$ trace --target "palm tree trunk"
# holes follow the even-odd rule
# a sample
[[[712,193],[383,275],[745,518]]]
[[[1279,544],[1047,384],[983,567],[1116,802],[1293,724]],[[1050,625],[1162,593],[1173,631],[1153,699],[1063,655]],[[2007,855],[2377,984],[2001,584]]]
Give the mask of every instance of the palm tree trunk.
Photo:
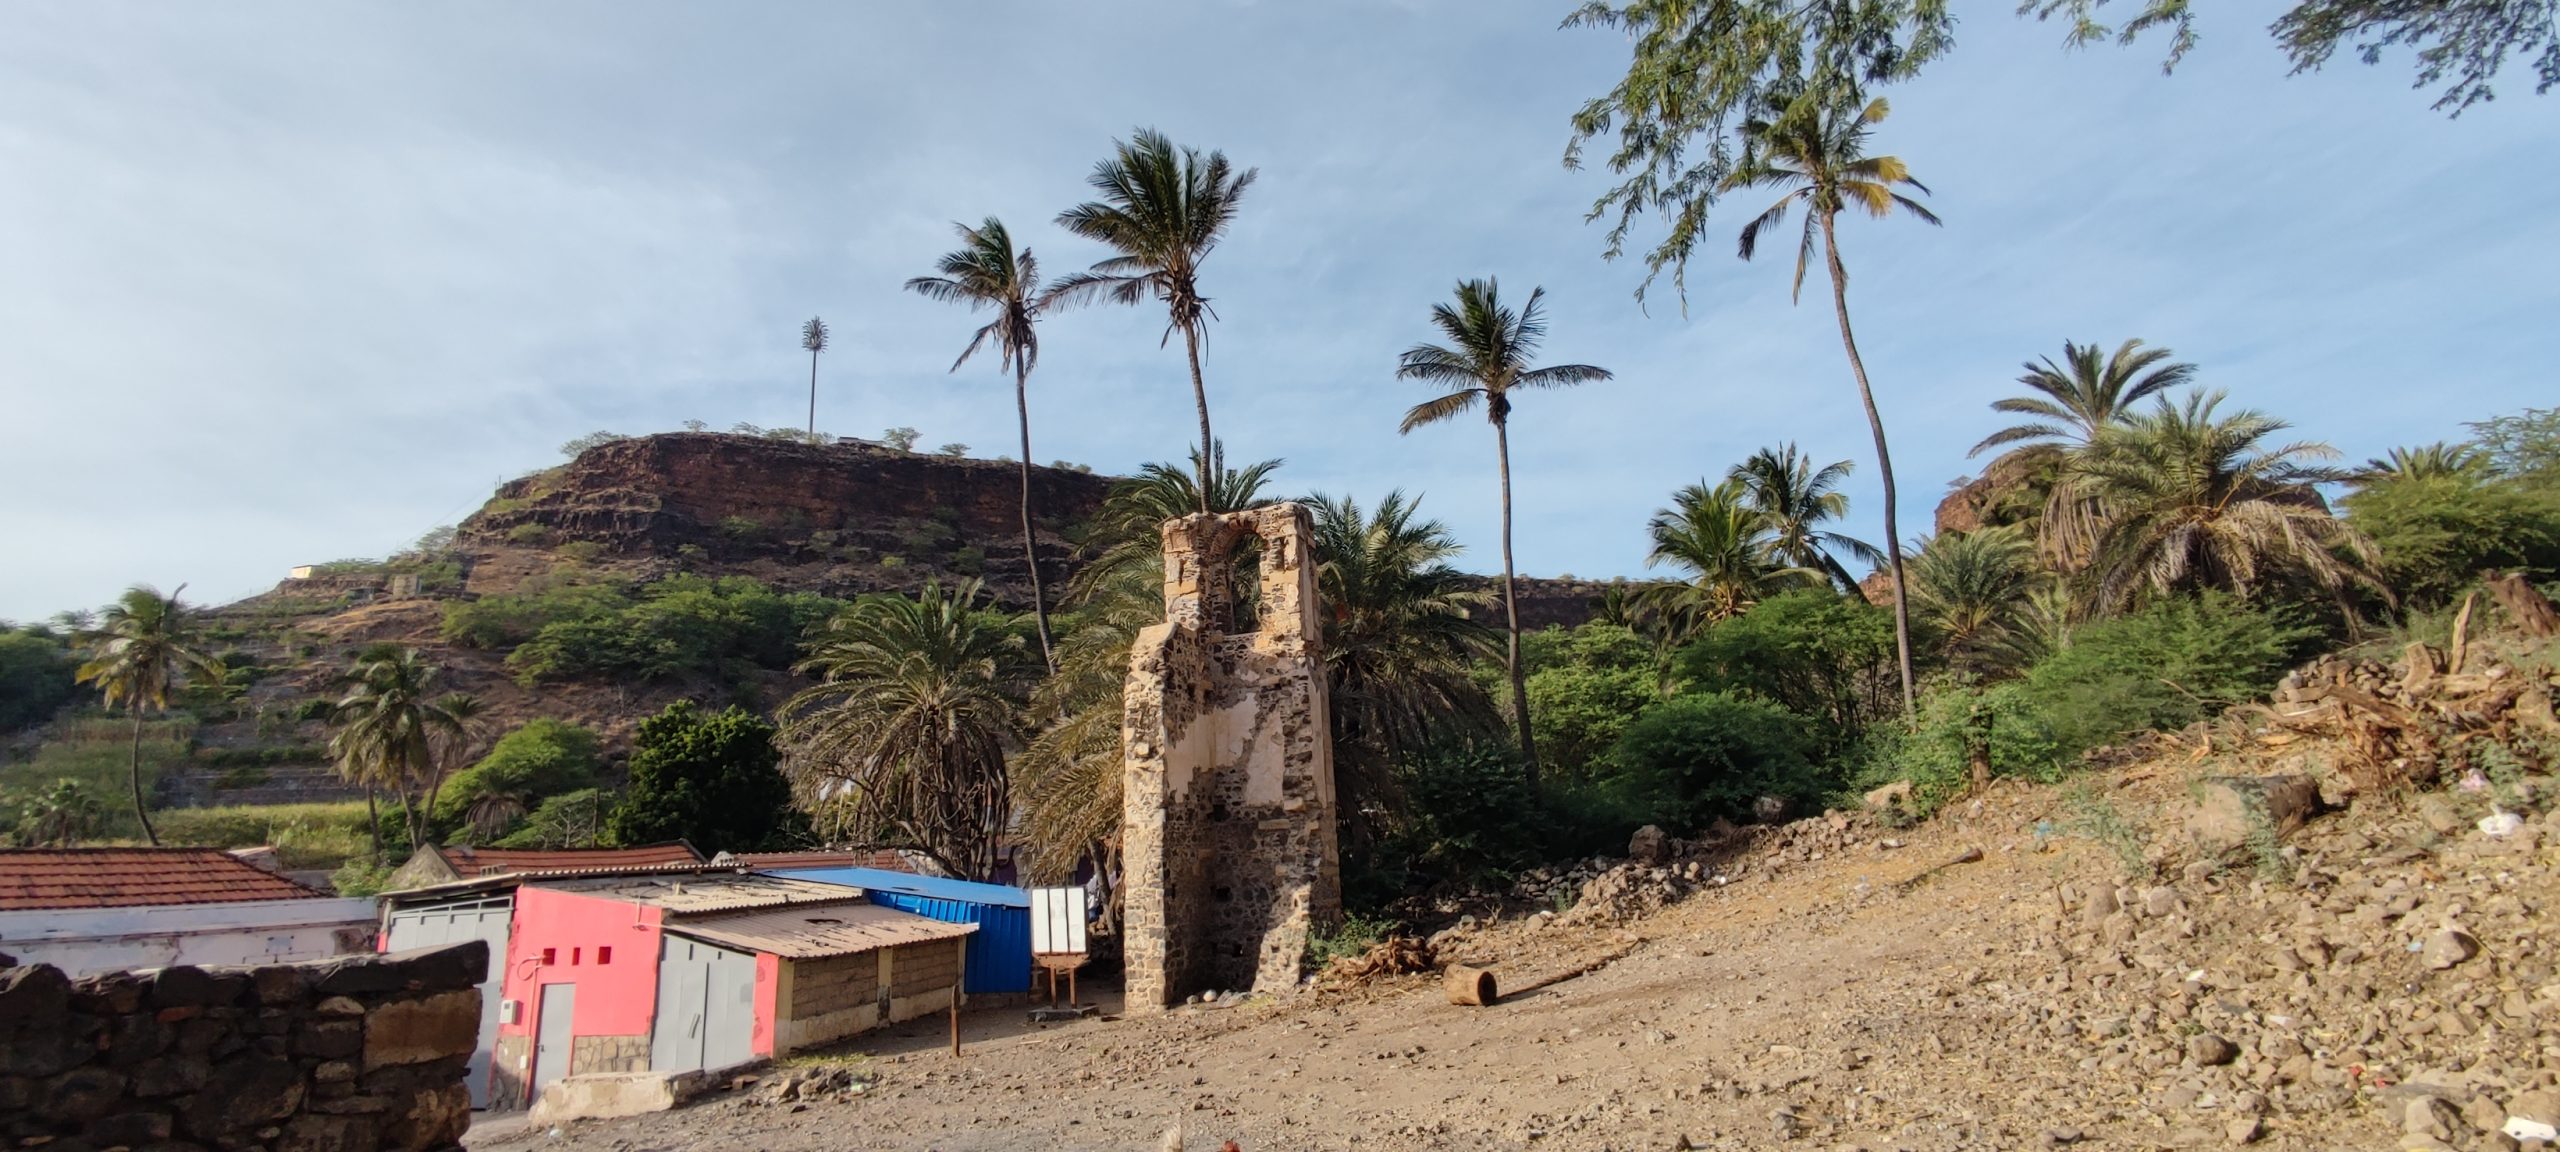
[[[1845,269],[1838,252],[1832,214],[1826,212],[1820,216],[1837,317],[1845,349],[1855,377],[1873,437],[1882,489],[1885,544],[1892,586],[1898,669],[1906,723],[1916,718],[1916,702],[1904,562],[1900,546],[1896,513],[1896,491],[1885,431],[1853,336],[1845,294]]]
[[[1216,466],[1213,437],[1200,360],[1197,322],[1183,326],[1192,385],[1194,389],[1201,440],[1199,492],[1202,514],[1210,512],[1211,487]]]
[[[1503,591],[1507,630],[1506,662],[1512,693],[1513,710],[1524,761],[1526,782],[1533,796],[1540,790],[1540,770],[1532,733],[1521,656],[1520,628],[1517,614],[1512,537],[1512,495],[1507,443],[1507,421],[1498,419],[1493,422],[1496,429],[1501,493],[1501,540],[1503,560]]]
[[[148,816],[140,769],[140,749],[144,726],[143,713],[138,700],[132,708],[131,757],[129,769],[132,796],[136,818],[150,845],[159,846],[160,842]]]
[[[1045,666],[1052,675],[1057,671],[1037,554],[1034,524],[1031,467],[1031,446],[1027,405],[1027,364],[1016,358],[1016,390],[1021,452],[1020,463],[1021,495],[1020,508],[1025,555],[1033,592],[1035,624]]]
[[[815,392],[819,353],[812,349],[812,368],[810,382],[810,390],[808,428],[809,441],[815,444],[814,423]]]
[[[378,868],[383,862],[382,842],[380,834],[379,813],[376,789],[368,783],[365,790],[368,809],[368,820],[367,829],[370,841],[373,862]]]

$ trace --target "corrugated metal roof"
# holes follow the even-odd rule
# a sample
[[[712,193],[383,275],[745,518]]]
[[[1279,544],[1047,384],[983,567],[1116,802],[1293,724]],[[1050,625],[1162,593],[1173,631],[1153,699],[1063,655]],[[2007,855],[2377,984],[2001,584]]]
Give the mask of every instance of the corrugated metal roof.
[[[727,873],[683,873],[527,881],[529,886],[657,907],[679,914],[729,911],[845,901],[862,896],[841,885],[767,875]]]
[[[774,875],[969,903],[1028,908],[1031,900],[1027,891],[1017,887],[979,883],[868,868],[771,869]]]
[[[775,871],[825,868],[858,867],[909,873],[916,872],[903,852],[892,849],[782,852],[732,854],[724,852],[714,859],[723,862],[732,862],[761,871]]]
[[[26,910],[181,905],[320,898],[325,894],[211,848],[78,848],[70,849],[0,849],[0,910]]]
[[[666,923],[663,930],[716,944],[793,959],[810,959],[844,955],[906,944],[959,937],[976,931],[973,925],[947,923],[859,901],[838,905],[776,909],[688,917]]]
[[[660,866],[699,865],[705,861],[689,843],[676,842],[632,848],[539,850],[476,848],[468,846],[440,847],[438,852],[459,878],[473,878],[504,873],[580,872],[609,869]]]

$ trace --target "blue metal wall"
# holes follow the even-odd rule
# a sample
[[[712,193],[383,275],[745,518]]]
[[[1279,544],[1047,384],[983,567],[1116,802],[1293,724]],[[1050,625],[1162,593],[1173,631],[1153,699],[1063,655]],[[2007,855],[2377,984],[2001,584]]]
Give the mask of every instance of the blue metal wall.
[[[888,891],[865,882],[882,874],[862,869],[814,869],[776,872],[787,877],[863,888],[873,903],[944,922],[977,925],[966,944],[964,990],[969,993],[1016,993],[1030,991],[1032,967],[1029,908],[1005,903],[984,903],[923,894]],[[909,877],[900,883],[909,887],[913,881],[933,879]],[[956,887],[958,882],[938,881],[939,885]]]

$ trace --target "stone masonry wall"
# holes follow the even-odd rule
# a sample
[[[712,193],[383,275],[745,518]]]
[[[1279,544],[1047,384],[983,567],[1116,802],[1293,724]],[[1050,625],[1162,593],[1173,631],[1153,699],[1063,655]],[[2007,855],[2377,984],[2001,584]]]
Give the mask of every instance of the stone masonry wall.
[[[18,967],[0,956],[0,1137],[8,1147],[63,1152],[99,1152],[119,1148],[165,1152],[438,1152],[458,1148],[471,1113],[463,1073],[478,1039],[480,982],[488,962],[486,944],[475,942],[442,948],[258,967],[173,967],[71,979],[49,965]]]
[[[1282,504],[1243,512],[1178,518],[1164,524],[1166,622],[1141,631],[1133,646],[1124,713],[1124,855],[1127,871],[1125,940],[1128,1006],[1133,1011],[1159,1010],[1203,990],[1279,990],[1296,982],[1310,933],[1340,916],[1335,800],[1310,515],[1300,505]],[[1256,618],[1251,630],[1239,631],[1230,574],[1241,546],[1257,538],[1261,544]]]

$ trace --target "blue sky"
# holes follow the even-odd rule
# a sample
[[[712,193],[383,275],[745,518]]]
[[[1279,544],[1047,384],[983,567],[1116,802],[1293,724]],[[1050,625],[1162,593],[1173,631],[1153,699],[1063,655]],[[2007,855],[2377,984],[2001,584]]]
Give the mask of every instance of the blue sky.
[[[861,436],[898,424],[993,455],[1012,443],[1011,399],[992,363],[945,375],[974,321],[898,289],[948,247],[950,221],[1001,215],[1055,275],[1099,255],[1051,226],[1113,137],[1145,124],[1262,169],[1236,229],[1203,272],[1219,314],[1207,362],[1214,418],[1237,458],[1287,457],[1286,486],[1374,497],[1402,486],[1459,533],[1479,570],[1498,565],[1491,431],[1474,421],[1397,436],[1396,417],[1422,394],[1391,371],[1460,276],[1549,289],[1552,359],[1603,364],[1616,381],[1523,400],[1513,432],[1522,570],[1594,576],[1642,572],[1642,522],[1672,489],[1783,439],[1857,464],[1855,531],[1879,534],[1871,450],[1827,306],[1789,307],[1784,263],[1730,258],[1734,206],[1692,270],[1687,316],[1664,294],[1639,311],[1635,261],[1603,262],[1601,228],[1581,220],[1606,175],[1560,167],[1568,114],[1625,67],[1622,38],[1556,28],[1563,1],[1455,0],[892,5],[25,3],[0,8],[0,466],[0,617],[34,618],[147,580],[217,601],[263,590],[295,563],[384,553],[475,508],[497,481],[546,465],[579,433],[800,421],[807,377],[796,329],[814,312],[837,333],[821,371],[820,427]],[[2459,436],[2461,421],[2551,402],[2560,221],[2534,194],[2560,177],[2560,106],[2511,74],[2502,99],[2448,122],[2397,59],[2292,78],[2261,30],[2278,8],[2238,3],[2203,11],[2205,45],[2164,79],[2156,45],[2066,53],[2059,32],[1993,3],[1962,7],[1958,49],[1893,98],[1878,145],[1909,160],[1947,226],[1853,221],[1843,231],[1854,315],[1894,443],[1913,537],[2026,358],[2139,335],[2201,365],[2201,379],[2361,458],[2393,445]],[[1179,351],[1158,349],[1158,312],[1089,310],[1052,321],[1034,388],[1035,455],[1117,471],[1179,454],[1193,424]]]

